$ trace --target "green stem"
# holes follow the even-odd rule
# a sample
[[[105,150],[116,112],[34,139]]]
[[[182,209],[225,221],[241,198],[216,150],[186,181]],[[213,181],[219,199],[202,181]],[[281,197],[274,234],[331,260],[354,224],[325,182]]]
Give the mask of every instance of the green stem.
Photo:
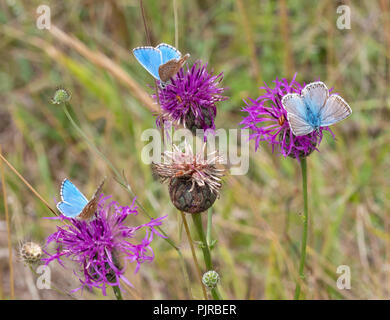
[[[210,207],[207,214],[208,219],[207,222],[207,228],[206,239],[209,247],[212,241],[211,233],[212,231],[212,210]]]
[[[118,286],[114,286],[112,287],[114,292],[114,293],[117,300],[123,300],[122,294],[120,288]]]
[[[299,300],[301,288],[300,281],[305,278],[304,271],[306,256],[307,237],[308,233],[308,205],[307,182],[307,167],[306,158],[301,158],[302,183],[304,206],[303,228],[301,246],[301,255],[299,269],[299,275],[300,279],[297,281],[294,298],[295,300]]]
[[[207,271],[212,270],[213,270],[213,268],[210,250],[207,241],[205,233],[203,227],[201,213],[197,213],[199,214],[193,214],[191,215],[196,229],[199,237],[202,244],[201,248],[202,248],[203,255]],[[221,297],[217,288],[214,288],[210,290],[214,300],[222,300],[222,297]]]

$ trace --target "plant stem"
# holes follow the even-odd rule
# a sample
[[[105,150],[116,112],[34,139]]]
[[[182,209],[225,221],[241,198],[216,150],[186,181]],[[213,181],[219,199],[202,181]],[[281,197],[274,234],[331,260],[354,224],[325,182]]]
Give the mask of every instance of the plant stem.
[[[199,214],[192,214],[193,221],[197,231],[199,237],[201,242],[202,242],[202,250],[206,267],[207,271],[213,270],[211,255],[207,241],[206,236],[204,232],[201,215],[201,213],[197,213]],[[214,300],[222,300],[222,299],[217,288],[214,288],[210,290]]]
[[[4,206],[6,223],[7,229],[7,237],[8,247],[9,257],[8,255],[9,269],[10,291],[11,300],[15,300],[14,279],[13,259],[12,248],[11,230],[10,219],[8,209],[7,197],[4,171],[3,162],[4,161],[0,160],[1,182],[3,193]],[[1,148],[1,144],[0,146],[0,156],[2,152]]]
[[[117,300],[123,300],[122,294],[120,288],[118,286],[114,286],[112,287],[114,292],[114,293]]]
[[[206,239],[209,246],[210,246],[211,242],[212,242],[212,238],[211,234],[212,230],[212,210],[210,207],[207,214],[208,219],[207,220],[207,226]]]
[[[182,211],[180,211],[184,226],[188,239],[188,241],[190,245],[191,250],[193,259],[194,261],[198,276],[198,278],[200,282],[202,290],[205,300],[207,300],[207,294],[206,289],[202,281],[202,274],[199,265],[196,255],[195,248],[194,250],[193,242],[191,237],[190,232],[185,215]]]
[[[301,255],[299,269],[299,275],[300,279],[298,279],[296,286],[294,298],[295,300],[299,300],[301,288],[300,281],[305,278],[304,271],[306,256],[307,237],[308,233],[308,205],[307,182],[307,167],[306,158],[301,158],[302,184],[303,197],[304,205],[303,228],[301,244]]]

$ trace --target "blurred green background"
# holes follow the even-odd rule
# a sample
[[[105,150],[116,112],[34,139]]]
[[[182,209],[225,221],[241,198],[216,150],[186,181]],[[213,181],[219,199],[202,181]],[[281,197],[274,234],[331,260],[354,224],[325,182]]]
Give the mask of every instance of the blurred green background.
[[[290,78],[297,72],[297,81],[311,82],[319,78],[345,98],[354,112],[350,118],[332,127],[337,140],[325,136],[319,151],[308,158],[310,231],[305,284],[302,289],[305,299],[386,299],[390,298],[390,54],[390,1],[339,1],[195,0],[176,0],[177,22],[175,29],[174,1],[147,0],[144,4],[153,45],[163,42],[178,46],[179,51],[191,53],[190,65],[199,58],[217,73],[224,72],[224,85],[230,99],[218,105],[217,128],[237,128],[242,116],[243,97],[259,97],[264,80],[269,86],[276,77]],[[150,98],[152,79],[137,62],[130,49],[147,43],[139,4],[137,0],[102,1],[37,1],[1,0],[0,5],[0,142],[4,155],[53,207],[59,196],[59,185],[68,176],[87,196],[91,195],[103,176],[109,176],[103,191],[125,206],[132,198],[114,179],[107,165],[85,142],[69,123],[61,107],[49,103],[57,86],[66,87],[72,94],[72,112],[84,131],[119,170],[124,172],[139,200],[153,216],[169,215],[163,229],[180,248],[187,265],[192,291],[188,290],[177,253],[165,240],[157,239],[153,245],[156,256],[153,264],[145,264],[137,275],[128,267],[127,275],[135,287],[133,294],[125,293],[126,298],[159,299],[202,298],[186,236],[182,231],[180,215],[170,202],[167,187],[154,180],[149,166],[142,163],[140,152],[145,143],[139,138],[144,129],[156,127]],[[250,170],[246,176],[230,176],[225,179],[220,198],[213,207],[213,236],[219,240],[213,251],[214,263],[222,278],[220,291],[225,299],[292,299],[298,268],[302,209],[300,168],[297,161],[281,157],[264,144],[256,153],[251,142]],[[9,169],[5,167],[13,246],[16,252],[20,240],[34,240],[43,244],[47,235],[55,230],[56,221],[42,219],[51,213]],[[66,299],[70,297],[51,290],[36,290],[34,275],[14,256],[16,299]],[[0,298],[9,299],[10,291],[4,204],[0,200]],[[79,286],[71,271],[56,266],[52,271],[52,282],[63,292]],[[352,290],[339,290],[336,285],[338,265],[348,265],[351,269]],[[47,4],[51,10],[51,30],[39,30],[36,26],[37,6]],[[351,8],[351,29],[339,30],[335,24],[340,15],[335,11],[343,3]],[[72,294],[80,299],[107,298],[97,291]],[[140,213],[132,223],[144,223],[148,218]],[[203,260],[199,249],[198,256],[204,271]]]

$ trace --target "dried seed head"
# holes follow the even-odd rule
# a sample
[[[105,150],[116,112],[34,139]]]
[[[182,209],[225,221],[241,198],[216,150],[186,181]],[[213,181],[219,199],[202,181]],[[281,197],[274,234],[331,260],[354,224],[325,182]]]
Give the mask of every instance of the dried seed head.
[[[216,287],[220,279],[220,277],[218,273],[216,271],[210,270],[203,275],[202,280],[203,284],[209,289],[212,289]]]
[[[34,242],[25,242],[20,245],[19,254],[23,261],[27,264],[32,265],[36,263],[40,262],[43,253],[42,249],[40,245]]]
[[[207,186],[200,186],[194,183],[188,178],[171,178],[169,185],[169,192],[171,200],[175,207],[179,210],[188,213],[194,214],[203,212],[210,208],[214,203],[217,197],[217,195],[210,190]]]
[[[162,182],[169,180],[169,191],[172,202],[179,210],[190,213],[198,213],[207,210],[215,201],[219,195],[219,191],[222,185],[220,180],[224,174],[224,169],[217,167],[223,163],[223,158],[214,152],[209,154],[205,159],[204,154],[206,144],[204,144],[202,152],[194,155],[191,147],[186,140],[183,152],[175,145],[173,145],[173,151],[167,151],[163,153],[161,163],[153,163],[152,167],[154,174],[160,177]]]

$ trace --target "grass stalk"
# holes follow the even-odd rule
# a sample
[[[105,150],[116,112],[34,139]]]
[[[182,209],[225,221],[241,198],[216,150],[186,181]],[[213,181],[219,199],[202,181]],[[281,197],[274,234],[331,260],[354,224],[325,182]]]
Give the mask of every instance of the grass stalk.
[[[0,157],[2,161],[3,162],[10,168],[12,172],[16,174],[22,181],[38,199],[55,215],[57,216],[58,214],[41,195],[32,187],[16,169],[7,161],[1,153],[1,149],[0,151]]]
[[[8,254],[9,271],[10,291],[10,296],[13,301],[15,298],[14,279],[13,258],[12,245],[11,232],[11,227],[9,213],[8,208],[7,197],[5,177],[3,163],[3,161],[0,161],[1,181],[2,188],[3,192],[3,196],[5,215],[7,230]],[[0,146],[0,156],[2,153],[1,144]]]

